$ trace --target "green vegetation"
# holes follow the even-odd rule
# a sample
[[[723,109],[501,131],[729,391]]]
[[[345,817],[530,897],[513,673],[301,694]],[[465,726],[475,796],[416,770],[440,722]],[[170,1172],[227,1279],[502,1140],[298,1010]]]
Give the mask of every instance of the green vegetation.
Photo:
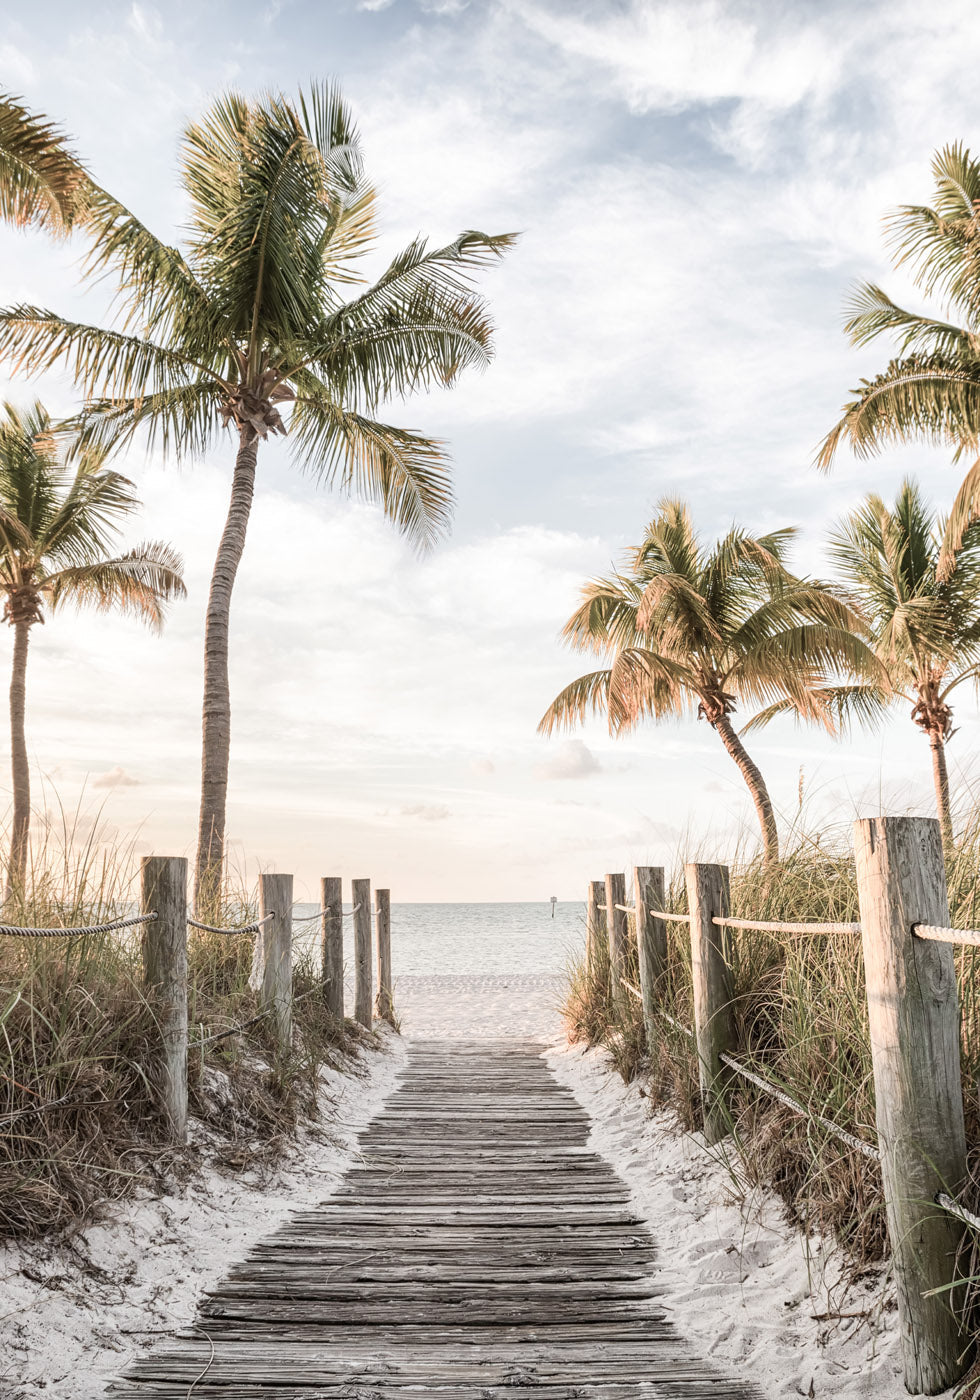
[[[200,1147],[174,1146],[143,1077],[155,1031],[152,1009],[143,991],[138,934],[131,938],[117,934],[74,938],[0,939],[0,1237],[69,1232],[85,1225],[101,1205],[145,1188],[166,1189],[200,1164]],[[356,1073],[358,1048],[378,1041],[351,1021],[339,1024],[325,1008],[311,957],[294,967],[294,1040],[289,1056],[276,1055],[268,1020],[205,1045],[199,1043],[255,1017],[259,1004],[247,985],[252,956],[251,936],[193,936],[189,949],[190,1044],[189,1081],[191,1116],[207,1129],[208,1156],[224,1171],[259,1170],[282,1154],[300,1123],[314,1124],[321,1117],[320,1076],[324,1065]],[[14,909],[18,922],[41,927],[99,923],[132,906],[134,851],[106,846],[97,829],[74,817],[35,850],[28,895]],[[228,924],[247,922],[254,914],[243,891],[225,889],[221,917]]]
[[[346,302],[340,292],[358,279],[357,263],[374,239],[374,192],[364,178],[357,131],[338,90],[321,83],[292,103],[273,93],[258,101],[229,93],[184,134],[182,184],[190,206],[190,235],[185,254],[161,241],[118,201],[93,185],[82,222],[91,247],[86,264],[88,278],[116,277],[123,316],[113,328],[79,323],[42,308],[24,305],[0,311],[0,356],[18,372],[34,374],[65,363],[84,396],[84,439],[104,451],[123,449],[138,431],[178,457],[200,457],[228,427],[239,439],[229,509],[214,566],[205,625],[202,784],[195,894],[198,912],[210,911],[222,881],[231,721],[228,654],[231,597],[246,538],[260,442],[288,431],[279,407],[287,403],[294,460],[309,475],[380,503],[388,517],[419,547],[429,546],[448,523],[452,500],[447,454],[441,443],[376,418],[381,401],[438,384],[451,385],[464,368],[488,363],[492,333],[487,308],[472,286],[473,274],[503,254],[514,238],[469,231],[447,246],[431,250],[419,239],[394,258],[377,282]]]
[[[926,506],[915,483],[905,481],[892,510],[877,496],[871,496],[831,535],[830,550],[842,581],[868,625],[873,648],[884,672],[885,687],[843,688],[838,694],[844,710],[857,705],[865,714],[879,697],[910,702],[912,719],[930,741],[938,812],[947,849],[952,841],[952,813],[945,747],[954,732],[951,693],[965,681],[977,682],[980,659],[980,526],[970,526],[950,554],[950,566],[939,579],[938,566],[946,526]]]
[[[611,657],[611,666],[579,677],[557,696],[538,727],[545,733],[581,722],[590,711],[606,713],[611,734],[628,733],[642,718],[672,719],[694,710],[718,735],[750,789],[762,832],[766,861],[776,860],[779,846],[775,814],[763,775],[748,753],[730,718],[739,702],[770,707],[755,717],[755,724],[785,706],[806,720],[820,722],[833,732],[833,713],[824,689],[828,671],[845,666],[876,674],[875,662],[859,634],[864,628],[859,614],[821,582],[795,577],[786,566],[786,550],[795,532],[789,528],[756,538],[735,527],[707,550],[697,538],[687,506],[677,500],[663,500],[640,545],[628,552],[623,571],[585,584],[581,603],[566,624],[562,635],[573,648]]]
[[[735,930],[736,1011],[741,1057],[806,1106],[866,1141],[875,1141],[875,1107],[860,934],[846,933],[801,937]],[[742,1080],[734,1081],[733,1155],[727,1160],[745,1186],[764,1185],[781,1197],[791,1218],[802,1230],[833,1234],[850,1251],[855,1275],[887,1250],[879,1168],[842,1144],[818,1123],[802,1118]],[[583,963],[572,968],[563,1008],[571,1038],[607,1049],[626,1081],[639,1076],[652,1106],[670,1109],[686,1130],[700,1127],[697,1059],[692,1040],[682,1027],[693,1027],[690,940],[686,923],[668,923],[668,972],[659,993],[663,1012],[654,1047],[645,1046],[639,1003],[630,998],[624,1017],[618,1020],[609,993],[608,963],[604,947],[591,974]],[[790,834],[780,861],[769,865],[759,856],[736,855],[731,868],[732,915],[766,921],[851,922],[859,918],[853,863],[844,830],[809,831],[799,824]],[[975,1088],[980,1070],[980,984],[975,948],[956,951],[962,1009],[962,1065],[971,1175],[976,1184],[980,1157],[980,1113]],[[980,809],[973,810],[947,860],[952,923],[963,928],[980,924]],[[667,909],[687,912],[682,869],[670,880]],[[980,1189],[973,1183],[963,1198],[976,1210]],[[969,1271],[980,1275],[980,1255]]]
[[[841,443],[846,442],[859,457],[873,456],[892,444],[923,440],[954,448],[956,456],[980,454],[980,267],[976,255],[977,218],[980,207],[980,162],[960,143],[938,151],[933,161],[935,192],[932,205],[899,207],[888,219],[895,267],[911,273],[914,284],[926,297],[942,299],[935,317],[899,307],[882,288],[870,283],[860,286],[849,300],[846,330],[855,346],[864,346],[885,336],[897,343],[899,353],[874,380],[864,380],[819,449],[818,464],[829,468]],[[947,569],[969,523],[980,514],[980,458],[968,472],[950,512],[941,563]]]
[[[25,887],[31,812],[30,775],[25,726],[28,647],[32,627],[45,621],[45,607],[52,613],[66,605],[134,614],[155,628],[162,626],[166,601],[184,595],[180,557],[168,544],[144,543],[118,556],[108,554],[121,524],[139,505],[132,482],[104,466],[105,451],[93,445],[81,445],[52,420],[39,402],[24,414],[10,404],[3,405],[0,421],[0,592],[4,600],[3,618],[14,630],[10,702],[13,807],[7,872],[7,898]],[[72,466],[66,466],[65,452],[73,453]]]

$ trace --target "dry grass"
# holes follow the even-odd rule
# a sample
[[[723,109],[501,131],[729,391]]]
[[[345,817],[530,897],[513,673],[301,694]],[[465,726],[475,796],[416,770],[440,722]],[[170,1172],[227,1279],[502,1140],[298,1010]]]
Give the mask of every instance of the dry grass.
[[[742,1055],[801,1102],[868,1142],[875,1142],[874,1093],[860,937],[848,934],[796,937],[741,931],[735,933],[736,1018]],[[804,1229],[834,1236],[847,1248],[857,1274],[885,1254],[886,1240],[880,1174],[875,1164],[847,1147],[818,1125],[798,1115],[744,1081],[736,1079],[732,1094],[732,1128],[744,1184],[765,1186],[780,1195],[789,1216]],[[581,966],[571,973],[565,1011],[570,1036],[607,1049],[626,1080],[641,1074],[652,1105],[671,1108],[686,1129],[700,1127],[697,1062],[692,1039],[664,1018],[654,1045],[647,1052],[635,1004],[623,1018],[615,1016],[606,987],[607,966],[590,979]],[[859,918],[853,862],[846,846],[847,833],[797,831],[778,867],[767,870],[756,857],[732,867],[732,914],[770,921],[851,922]],[[980,989],[976,949],[958,950],[963,1024],[963,1081],[971,1171],[977,1183],[973,1208],[980,1202],[980,1107],[976,1088],[980,1071]],[[980,919],[980,811],[967,823],[948,865],[953,924],[976,927]],[[663,992],[663,1009],[684,1026],[693,1026],[689,938],[686,925],[670,922],[668,971]],[[682,872],[676,872],[669,888],[668,909],[686,912]],[[970,1239],[969,1271],[980,1279],[980,1256]]]
[[[142,990],[138,929],[135,937],[120,934],[68,939],[0,939],[0,1236],[34,1236],[77,1229],[102,1205],[142,1187],[164,1188],[193,1168],[200,1151],[170,1145],[143,1075],[154,1037],[154,1016]],[[189,1058],[190,1102],[198,1143],[206,1139],[210,1156],[232,1171],[275,1161],[300,1126],[319,1117],[319,1076],[325,1064],[340,1069],[368,1038],[352,1022],[338,1023],[319,998],[314,966],[302,963],[293,971],[296,996],[293,1045],[287,1056],[277,1053],[268,1019],[238,1034],[193,1047]],[[106,846],[94,825],[82,841],[68,824],[62,838],[51,829],[34,858],[29,887],[4,909],[6,922],[40,927],[92,923],[132,911],[135,900],[133,851]],[[189,1008],[192,1045],[255,1016],[259,1007],[247,984],[252,958],[251,936],[202,935],[191,938],[189,950]],[[245,923],[254,913],[240,891],[228,891],[225,913],[230,922]]]

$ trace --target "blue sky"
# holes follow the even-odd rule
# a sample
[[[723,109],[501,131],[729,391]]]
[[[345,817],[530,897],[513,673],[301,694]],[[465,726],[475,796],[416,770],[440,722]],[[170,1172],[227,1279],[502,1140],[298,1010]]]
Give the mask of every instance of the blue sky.
[[[419,562],[373,511],[314,490],[281,449],[264,452],[254,519],[236,598],[232,664],[235,719],[229,829],[239,860],[296,872],[310,889],[320,873],[369,874],[401,898],[575,898],[589,878],[632,861],[661,863],[695,847],[725,851],[752,814],[740,780],[713,733],[691,721],[611,743],[598,723],[568,741],[537,738],[534,725],[557,689],[583,666],[556,642],[580,583],[637,538],[661,495],[682,493],[707,536],[738,520],[753,529],[799,524],[798,565],[819,572],[825,527],[869,489],[893,492],[906,470],[918,473],[938,503],[950,501],[958,475],[941,452],[920,447],[818,476],[809,464],[851,386],[886,356],[849,348],[840,332],[842,296],[857,276],[881,280],[899,296],[912,294],[887,265],[880,219],[891,206],[929,197],[931,152],[950,140],[980,143],[974,111],[980,23],[971,3],[946,4],[937,18],[918,4],[568,3],[445,0],[348,3],[45,3],[7,20],[0,56],[4,85],[64,124],[96,175],[167,239],[178,239],[183,210],[176,174],[180,130],[223,88],[293,90],[309,76],[338,78],[359,119],[368,167],[380,190],[380,236],[373,269],[420,231],[443,240],[468,227],[523,233],[519,246],[484,282],[498,325],[496,361],[486,374],[392,409],[403,423],[449,439],[456,464],[458,504],[453,537]],[[191,593],[160,640],[120,622],[63,616],[35,634],[30,681],[30,748],[52,795],[83,806],[159,853],[190,851],[196,822],[202,617],[210,565],[225,507],[231,451],[183,468],[132,451],[121,467],[139,483],[146,508],[132,536],[171,539],[185,554]],[[927,743],[900,712],[887,733],[840,745],[785,724],[752,739],[780,809],[792,816],[802,765],[817,813],[930,808]],[[107,294],[77,290],[74,250],[2,229],[3,297],[103,316]],[[966,781],[980,732],[973,698],[963,695],[950,760]],[[73,406],[72,385],[54,376],[38,386],[7,384],[15,399],[39,392],[56,411]]]

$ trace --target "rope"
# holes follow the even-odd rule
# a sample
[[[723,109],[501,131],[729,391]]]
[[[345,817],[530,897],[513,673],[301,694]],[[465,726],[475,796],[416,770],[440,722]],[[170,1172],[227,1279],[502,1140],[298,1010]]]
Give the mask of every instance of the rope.
[[[188,925],[200,930],[216,934],[233,935],[259,932],[266,923],[276,917],[274,910],[259,920],[249,924],[233,927],[222,927],[209,925],[191,918],[187,918]]]
[[[322,917],[326,915],[338,912],[330,907],[324,907],[312,914],[306,916],[302,916],[292,919],[294,923],[308,922]],[[362,906],[360,902],[353,906],[350,911],[339,910],[341,917],[352,917]]]
[[[674,922],[690,922],[690,914],[672,913],[663,911],[651,910],[648,912],[652,917]]]
[[[664,1017],[674,1028],[693,1039],[694,1037],[694,1031],[685,1026],[665,1010],[661,1010],[661,1013]]]
[[[753,1072],[729,1054],[722,1052],[719,1056],[721,1062],[765,1092],[779,1101],[799,1115],[819,1123],[832,1134],[855,1150],[874,1160],[880,1160],[880,1153],[877,1148],[850,1133],[831,1120],[821,1115],[813,1113],[767,1079]]]
[[[913,924],[913,933],[918,937],[925,940],[977,946],[980,945],[980,930],[959,930],[951,928],[918,924]]]
[[[620,983],[630,991],[634,997],[642,1002],[642,994],[640,990],[635,987],[632,983],[625,978],[620,977]]]
[[[156,911],[142,915],[89,926],[61,928],[29,928],[5,925],[0,925],[0,936],[45,937],[70,937],[101,934],[154,921],[159,917]]]
[[[629,914],[636,914],[636,907],[623,904],[616,904],[614,909],[620,910]]]
[[[713,917],[711,921],[715,926],[757,931],[820,935],[843,933],[861,933],[861,923],[811,923],[771,922],[719,917]],[[980,934],[976,940],[980,943]]]
[[[940,1191],[935,1198],[937,1204],[948,1213],[959,1219],[974,1230],[980,1233],[980,1217],[975,1214],[946,1194]]]

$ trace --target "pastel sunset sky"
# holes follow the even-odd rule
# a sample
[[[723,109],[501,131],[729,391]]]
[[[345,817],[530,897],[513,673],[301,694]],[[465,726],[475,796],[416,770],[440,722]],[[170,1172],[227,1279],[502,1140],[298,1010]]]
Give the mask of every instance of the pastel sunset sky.
[[[369,875],[401,900],[582,898],[587,879],[633,862],[671,864],[680,853],[730,851],[736,833],[754,834],[749,794],[714,733],[692,719],[611,741],[600,721],[572,736],[542,739],[535,726],[556,691],[589,663],[562,649],[557,635],[585,577],[610,567],[668,493],[686,497],[706,538],[738,521],[753,530],[798,524],[797,567],[820,573],[826,528],[869,489],[892,495],[909,470],[944,507],[960,480],[945,453],[923,447],[817,474],[812,455],[857,379],[881,366],[887,350],[853,351],[841,333],[843,295],[859,276],[920,304],[888,264],[880,220],[893,205],[928,200],[932,152],[953,140],[980,147],[976,94],[980,33],[974,3],[952,0],[937,11],[905,0],[861,4],[734,0],[382,0],[42,1],[6,17],[0,55],[3,85],[65,126],[93,174],[169,241],[179,241],[185,212],[176,172],[181,131],[223,89],[295,91],[309,76],[338,78],[356,114],[380,206],[380,240],[365,266],[375,272],[418,232],[444,242],[466,228],[522,232],[518,247],[481,280],[498,325],[496,361],[455,388],[389,407],[391,419],[452,443],[458,501],[453,536],[420,560],[373,509],[319,489],[290,460],[288,443],[262,449],[256,503],[232,618],[233,743],[228,831],[236,862],[297,873],[302,898],[322,874]],[[35,631],[29,679],[29,737],[40,805],[76,804],[157,854],[192,854],[198,806],[202,625],[210,569],[226,506],[233,441],[205,461],[178,465],[134,447],[115,464],[138,483],[144,506],[128,537],[170,540],[185,556],[189,594],[158,638],[125,621],[62,614]],[[933,811],[927,743],[900,709],[887,731],[842,743],[780,723],[749,740],[783,816],[794,818],[802,766],[813,816],[849,822],[857,811]],[[78,289],[79,246],[0,228],[3,301],[29,301],[88,319],[105,316],[111,289]],[[974,697],[961,693],[949,762],[960,791],[970,781],[980,730]],[[4,396],[71,412],[78,400],[65,377],[3,384]]]

